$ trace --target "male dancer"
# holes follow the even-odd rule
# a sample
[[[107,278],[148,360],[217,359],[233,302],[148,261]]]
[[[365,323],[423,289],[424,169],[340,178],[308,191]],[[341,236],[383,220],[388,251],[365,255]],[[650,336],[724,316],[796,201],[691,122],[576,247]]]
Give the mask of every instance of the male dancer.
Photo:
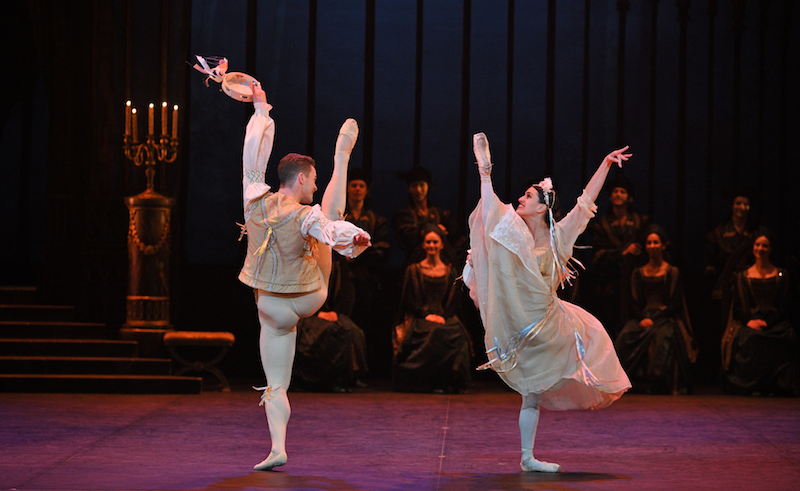
[[[248,238],[248,252],[238,279],[254,289],[260,325],[259,349],[267,386],[256,389],[263,390],[261,403],[265,408],[272,445],[270,456],[253,468],[266,471],[286,463],[287,457],[285,446],[286,430],[291,411],[287,394],[295,352],[296,324],[300,318],[313,315],[325,302],[331,267],[331,249],[351,258],[357,256],[370,245],[370,235],[349,222],[341,220],[346,198],[347,165],[358,134],[357,121],[348,118],[340,130],[335,149],[333,176],[324,193],[322,205],[309,206],[317,189],[315,162],[311,157],[292,153],[281,159],[278,169],[280,189],[273,193],[264,181],[267,163],[272,150],[275,126],[269,114],[271,106],[257,81],[251,84],[255,112],[247,125],[243,153],[243,196],[245,227]]]

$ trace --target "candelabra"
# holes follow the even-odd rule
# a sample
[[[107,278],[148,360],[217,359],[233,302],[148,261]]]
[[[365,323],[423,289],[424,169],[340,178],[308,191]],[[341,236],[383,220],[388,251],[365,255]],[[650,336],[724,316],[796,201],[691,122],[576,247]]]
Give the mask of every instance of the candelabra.
[[[137,166],[144,166],[148,185],[145,191],[137,195],[124,198],[129,212],[128,241],[129,271],[129,282],[127,300],[127,320],[121,331],[121,338],[138,341],[140,356],[166,358],[162,338],[165,333],[172,330],[169,317],[169,301],[170,216],[175,200],[155,192],[153,186],[156,162],[169,163],[176,161],[178,150],[178,105],[173,106],[171,137],[168,132],[167,103],[163,102],[161,108],[161,128],[160,135],[154,133],[154,104],[150,102],[148,110],[148,132],[144,142],[140,144],[138,134],[138,113],[128,100],[125,111],[125,130],[123,145],[125,156]]]
[[[148,133],[144,143],[139,143],[138,134],[138,117],[137,110],[131,107],[131,101],[126,102],[125,132],[123,146],[126,157],[132,161],[136,166],[146,165],[145,173],[147,178],[147,191],[153,191],[153,182],[155,174],[155,162],[170,163],[175,161],[178,151],[178,106],[174,104],[172,115],[172,137],[168,136],[167,102],[163,102],[161,106],[161,134],[157,138],[154,133],[154,104],[150,103],[148,109]]]

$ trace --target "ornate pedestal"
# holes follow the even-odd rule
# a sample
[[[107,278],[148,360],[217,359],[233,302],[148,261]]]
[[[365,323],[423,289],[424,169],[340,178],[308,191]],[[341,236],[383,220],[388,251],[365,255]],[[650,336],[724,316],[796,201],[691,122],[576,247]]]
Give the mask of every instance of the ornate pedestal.
[[[129,283],[127,299],[127,320],[120,332],[122,339],[139,341],[139,357],[168,357],[162,340],[165,333],[173,330],[169,316],[169,294],[170,215],[176,200],[163,196],[149,189],[142,193],[125,199],[129,212],[128,244],[129,266]]]

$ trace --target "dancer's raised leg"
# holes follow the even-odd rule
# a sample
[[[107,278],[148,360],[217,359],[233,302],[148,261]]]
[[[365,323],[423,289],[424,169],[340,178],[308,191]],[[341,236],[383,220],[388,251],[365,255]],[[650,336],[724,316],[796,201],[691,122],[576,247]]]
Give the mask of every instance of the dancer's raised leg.
[[[285,445],[287,425],[291,412],[287,391],[290,382],[296,342],[296,325],[299,318],[296,313],[290,298],[279,297],[257,292],[257,301],[260,329],[259,345],[262,364],[267,382],[262,399],[266,414],[272,445],[270,455],[263,461],[255,466],[254,470],[267,470],[286,464],[287,458]]]
[[[357,122],[351,118],[346,120],[340,129],[336,144],[334,156],[334,167],[331,179],[325,189],[321,204],[321,209],[324,215],[330,220],[342,220],[346,205],[347,174],[350,156],[356,142],[359,132]],[[317,243],[317,262],[322,272],[323,281],[327,287],[331,272],[332,252],[330,247],[321,243]]]
[[[345,210],[348,165],[351,153],[357,139],[359,130],[357,122],[351,118],[346,120],[340,129],[336,144],[334,156],[334,167],[331,179],[324,191],[321,208],[326,217],[331,220],[340,220]]]
[[[520,431],[522,456],[520,465],[522,470],[528,472],[559,472],[560,465],[537,460],[533,456],[533,450],[540,412],[538,395],[534,394],[522,395],[523,399],[519,417],[519,425]]]

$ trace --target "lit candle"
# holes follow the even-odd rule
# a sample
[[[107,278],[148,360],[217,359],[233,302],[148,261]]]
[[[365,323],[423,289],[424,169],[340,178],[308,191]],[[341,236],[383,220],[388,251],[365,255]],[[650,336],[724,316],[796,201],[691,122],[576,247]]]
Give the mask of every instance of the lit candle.
[[[125,137],[130,136],[131,132],[131,102],[129,99],[126,103],[125,118]]]
[[[172,138],[177,140],[178,136],[178,105],[174,105],[173,107],[172,122]]]
[[[138,143],[138,132],[137,115],[137,111],[134,107],[132,110],[132,117],[133,137],[133,141],[134,143]]]
[[[167,109],[167,102],[162,102],[161,126],[161,135],[165,137],[168,133],[168,129],[167,124],[168,124]]]
[[[151,136],[154,134],[154,104],[150,102],[148,109],[148,135]]]

